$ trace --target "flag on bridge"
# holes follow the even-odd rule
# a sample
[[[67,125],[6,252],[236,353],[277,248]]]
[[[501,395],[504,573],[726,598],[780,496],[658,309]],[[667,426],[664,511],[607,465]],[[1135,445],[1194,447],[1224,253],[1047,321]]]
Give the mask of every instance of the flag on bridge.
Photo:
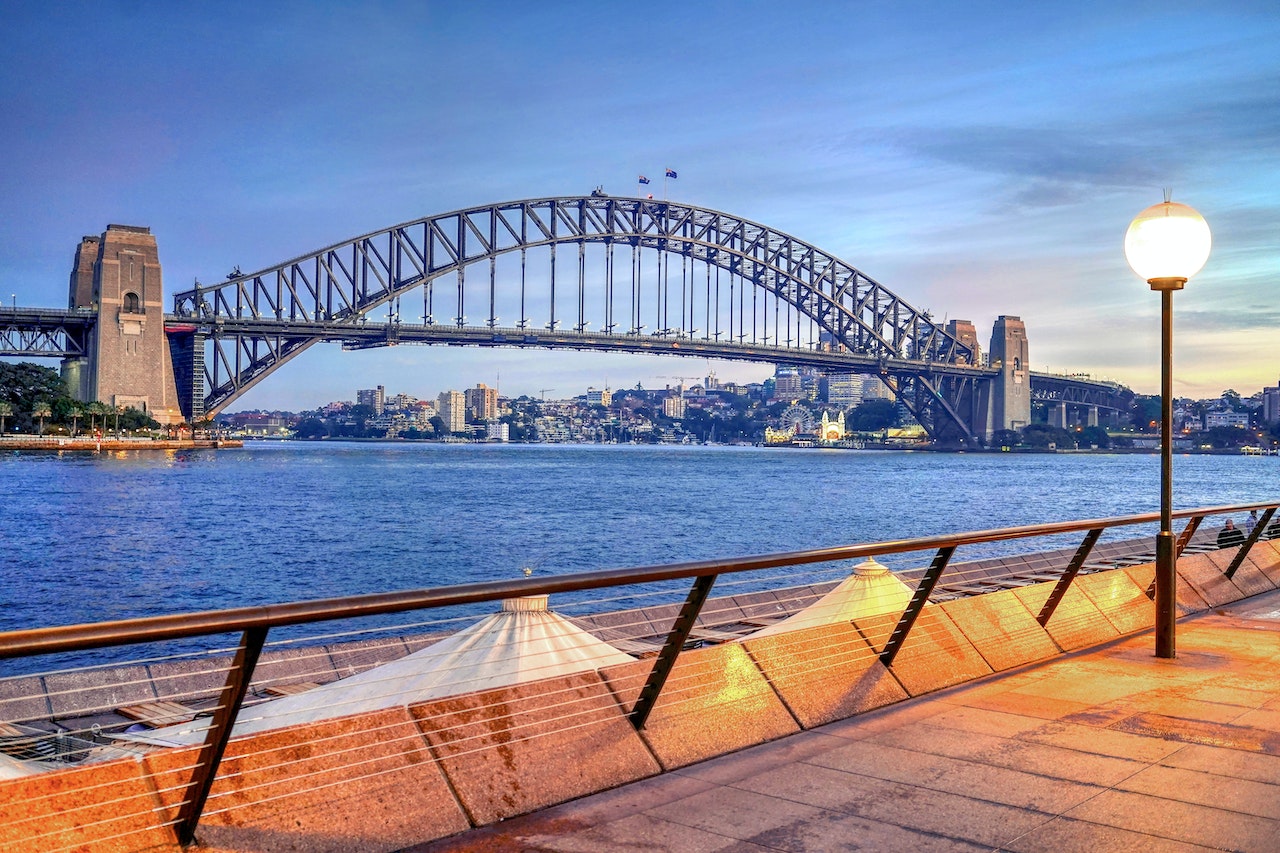
[[[650,181],[645,175],[639,175],[638,178],[638,183],[643,185],[651,183]]]
[[[668,168],[665,171],[665,177],[668,178],[675,179],[678,177],[676,171],[672,169]]]

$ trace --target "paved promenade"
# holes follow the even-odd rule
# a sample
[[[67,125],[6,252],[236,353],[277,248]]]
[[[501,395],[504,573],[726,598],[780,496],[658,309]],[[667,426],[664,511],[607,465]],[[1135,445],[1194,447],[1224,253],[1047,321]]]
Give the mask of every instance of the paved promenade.
[[[1151,632],[992,677],[414,849],[420,853],[452,851],[921,851],[1117,851],[1280,850],[1280,590],[1179,622],[1177,661],[1154,659]]]

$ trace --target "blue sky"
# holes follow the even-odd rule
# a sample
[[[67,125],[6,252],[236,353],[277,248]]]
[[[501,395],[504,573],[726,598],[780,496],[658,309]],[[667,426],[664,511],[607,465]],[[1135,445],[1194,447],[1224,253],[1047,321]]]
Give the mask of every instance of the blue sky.
[[[488,202],[589,192],[635,193],[635,175],[679,169],[670,197],[760,221],[831,251],[935,317],[973,319],[984,339],[998,314],[1020,315],[1027,324],[1033,369],[1088,372],[1152,394],[1158,390],[1158,298],[1124,264],[1121,241],[1129,220],[1171,186],[1174,199],[1198,207],[1214,231],[1215,250],[1203,272],[1176,296],[1176,394],[1205,398],[1231,387],[1247,395],[1280,379],[1280,12],[1274,3],[407,3],[9,3],[0,8],[8,57],[0,70],[0,296],[23,304],[62,305],[77,239],[114,223],[149,225],[157,236],[168,291],[220,278],[236,264],[248,272],[401,221]],[[758,381],[770,367],[566,353],[409,347],[349,353],[325,344],[292,361],[232,406],[300,409],[343,398],[374,384],[424,397],[501,377],[502,393],[581,393],[588,386],[662,385],[658,376],[716,371],[723,377]]]

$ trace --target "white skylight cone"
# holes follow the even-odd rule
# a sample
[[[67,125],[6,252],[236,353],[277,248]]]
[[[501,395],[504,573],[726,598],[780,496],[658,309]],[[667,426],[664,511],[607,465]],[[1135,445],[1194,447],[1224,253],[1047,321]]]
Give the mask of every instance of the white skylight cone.
[[[871,558],[855,566],[849,576],[820,599],[781,621],[748,635],[748,639],[887,614],[901,614],[912,597],[913,591],[886,567]]]
[[[426,648],[399,659],[298,694],[264,702],[242,711],[234,728],[235,736],[404,705],[436,698],[595,669],[635,660],[547,609],[547,595],[503,600],[502,610]],[[205,720],[121,736],[125,739],[168,745],[203,741]]]

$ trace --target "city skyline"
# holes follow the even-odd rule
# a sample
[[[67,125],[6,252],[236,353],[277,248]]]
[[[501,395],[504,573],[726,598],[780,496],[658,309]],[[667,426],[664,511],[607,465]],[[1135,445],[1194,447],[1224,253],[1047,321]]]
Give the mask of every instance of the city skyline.
[[[28,305],[62,306],[76,241],[113,223],[147,225],[156,233],[168,294],[239,267],[247,272],[395,222],[497,200],[586,193],[599,184],[613,196],[662,191],[665,168],[679,173],[665,188],[673,200],[733,213],[789,232],[841,257],[919,309],[976,323],[983,343],[1000,313],[1024,318],[1033,370],[1088,373],[1151,394],[1158,389],[1158,298],[1126,267],[1121,246],[1127,222],[1168,188],[1206,215],[1216,242],[1207,267],[1176,299],[1175,395],[1206,399],[1230,387],[1247,396],[1280,377],[1272,290],[1280,228],[1280,100],[1279,15],[1267,4],[1085,6],[1050,10],[1009,5],[798,6],[783,17],[766,4],[653,5],[641,10],[551,3],[528,9],[487,6],[225,4],[218,9],[16,3],[5,8],[14,54],[0,75],[0,95],[17,133],[4,137],[0,297]],[[230,407],[305,410],[370,384],[467,387],[483,380],[516,397],[550,386],[627,388],[666,375],[715,373],[727,381],[762,381],[773,365],[544,351],[401,347],[352,353],[325,344],[286,365]]]

